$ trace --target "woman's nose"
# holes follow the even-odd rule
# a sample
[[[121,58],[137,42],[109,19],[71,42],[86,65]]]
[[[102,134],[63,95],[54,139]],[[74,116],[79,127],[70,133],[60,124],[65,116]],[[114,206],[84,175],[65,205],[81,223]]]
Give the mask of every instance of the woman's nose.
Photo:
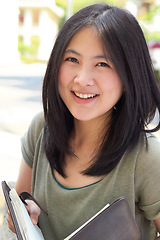
[[[79,71],[74,79],[74,82],[82,86],[83,87],[88,86],[92,86],[94,85],[94,81],[93,72],[91,70],[87,69],[84,69]]]

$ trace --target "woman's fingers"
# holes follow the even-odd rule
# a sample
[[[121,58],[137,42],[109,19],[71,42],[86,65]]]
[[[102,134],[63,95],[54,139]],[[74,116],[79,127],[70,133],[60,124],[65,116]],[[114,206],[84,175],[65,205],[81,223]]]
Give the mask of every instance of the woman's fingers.
[[[26,207],[31,219],[32,222],[35,226],[38,222],[38,218],[40,214],[41,210],[40,209],[36,204],[34,201],[30,200],[26,200],[26,202],[28,205]]]
[[[8,211],[7,220],[9,229],[13,232],[15,233],[15,229],[13,224],[9,210]]]
[[[40,214],[41,210],[40,209],[36,204],[34,201],[30,200],[26,200],[26,203],[29,205],[25,205],[26,208],[30,216],[32,222],[35,226],[38,222],[38,218]],[[13,224],[9,210],[8,211],[8,217],[7,215],[8,226],[11,231],[15,233],[15,229]]]

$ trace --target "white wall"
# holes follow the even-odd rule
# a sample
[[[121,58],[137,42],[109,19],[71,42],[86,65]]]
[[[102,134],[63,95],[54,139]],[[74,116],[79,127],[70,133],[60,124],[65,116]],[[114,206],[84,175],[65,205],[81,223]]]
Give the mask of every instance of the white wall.
[[[0,0],[0,66],[5,65],[10,65],[15,64],[19,61],[18,44],[18,0]]]
[[[57,27],[58,29],[57,23],[53,21],[54,20],[50,18],[49,14],[50,13],[45,10],[41,10],[40,15],[39,29],[40,43],[38,51],[38,59],[43,60],[44,60],[48,61],[49,59],[50,54],[53,47],[55,38],[57,33]]]

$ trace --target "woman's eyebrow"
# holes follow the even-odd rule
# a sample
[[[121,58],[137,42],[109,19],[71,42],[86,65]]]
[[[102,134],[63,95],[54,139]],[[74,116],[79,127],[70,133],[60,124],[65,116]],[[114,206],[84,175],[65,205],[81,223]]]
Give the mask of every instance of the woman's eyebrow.
[[[108,59],[106,55],[98,55],[93,58],[99,59],[103,59],[108,60]]]
[[[109,58],[105,55],[96,55],[98,56],[93,56],[94,59],[102,59],[109,60]],[[76,51],[72,49],[68,49],[64,52],[67,53],[71,53],[75,54],[79,56],[81,56],[81,54]]]
[[[75,54],[79,56],[81,56],[81,54],[80,54],[74,50],[72,49],[68,49],[64,52],[67,53],[71,53]]]
[[[105,55],[98,55],[93,58],[98,59],[100,59],[98,60],[103,59],[109,63],[112,64],[112,61],[110,57],[104,54]]]

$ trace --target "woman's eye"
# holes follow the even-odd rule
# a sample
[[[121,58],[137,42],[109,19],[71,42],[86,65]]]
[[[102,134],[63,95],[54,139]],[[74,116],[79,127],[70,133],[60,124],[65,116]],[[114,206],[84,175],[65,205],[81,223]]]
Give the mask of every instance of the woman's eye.
[[[69,57],[64,60],[67,61],[78,63],[78,60],[77,59],[72,57]]]
[[[107,63],[103,62],[99,62],[97,65],[97,66],[106,67],[110,67]]]

